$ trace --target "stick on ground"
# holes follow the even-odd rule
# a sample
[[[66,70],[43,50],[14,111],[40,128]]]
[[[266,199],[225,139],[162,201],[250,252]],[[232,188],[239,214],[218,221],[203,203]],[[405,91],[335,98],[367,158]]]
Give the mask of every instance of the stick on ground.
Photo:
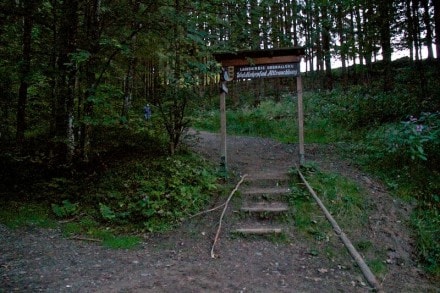
[[[224,203],[220,205],[205,211],[200,212],[189,217],[190,219],[200,215],[214,211],[224,206],[227,203]]]
[[[241,179],[237,184],[230,194],[228,198],[224,204],[224,208],[220,217],[218,228],[214,240],[211,250],[211,256],[212,258],[216,258],[214,251],[215,245],[218,240],[219,235],[221,230],[222,222],[222,220],[226,211],[229,202],[234,194],[238,189],[241,184],[247,176],[247,174],[246,174],[242,176]]]
[[[335,232],[340,238],[343,243],[353,258],[359,266],[364,276],[370,285],[374,288],[376,292],[382,292],[381,286],[376,279],[374,275],[369,268],[361,256],[358,252],[354,247],[349,239],[339,226],[322,202],[313,189],[307,181],[301,172],[298,166],[296,166],[299,175],[314,199],[318,205],[324,213],[327,219],[331,224]]]

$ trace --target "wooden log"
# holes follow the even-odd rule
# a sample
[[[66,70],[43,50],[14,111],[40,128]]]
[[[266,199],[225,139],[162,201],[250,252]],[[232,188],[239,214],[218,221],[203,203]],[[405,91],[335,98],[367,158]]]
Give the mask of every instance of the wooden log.
[[[235,233],[250,235],[249,234],[265,235],[263,234],[280,234],[284,231],[283,230],[282,228],[239,228],[233,231]]]
[[[335,232],[340,238],[343,243],[351,255],[358,265],[369,284],[373,287],[376,292],[383,292],[381,286],[361,256],[358,252],[354,247],[349,239],[339,226],[315,192],[303,175],[297,165],[296,167],[298,174],[306,186],[312,196],[318,205],[325,215],[327,219],[332,225]]]

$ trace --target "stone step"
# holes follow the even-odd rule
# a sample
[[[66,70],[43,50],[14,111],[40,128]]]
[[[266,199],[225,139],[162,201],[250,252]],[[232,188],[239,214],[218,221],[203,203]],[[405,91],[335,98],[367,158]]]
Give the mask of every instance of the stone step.
[[[289,210],[289,208],[287,204],[280,202],[257,202],[253,203],[249,203],[243,206],[242,206],[240,210],[244,212],[260,212],[258,213],[267,212],[271,212],[276,213],[285,212]]]

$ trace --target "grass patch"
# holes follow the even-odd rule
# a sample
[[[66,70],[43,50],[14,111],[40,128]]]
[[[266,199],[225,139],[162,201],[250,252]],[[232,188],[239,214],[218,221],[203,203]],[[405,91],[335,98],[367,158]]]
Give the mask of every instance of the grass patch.
[[[124,235],[120,236],[109,236],[104,238],[103,241],[103,245],[106,247],[114,249],[130,249],[134,248],[140,244],[140,237],[136,236]]]
[[[382,276],[387,272],[387,267],[385,263],[384,263],[382,259],[373,259],[368,261],[367,260],[367,264],[370,269],[375,275]]]
[[[356,247],[358,251],[363,252],[367,252],[371,249],[373,245],[372,245],[371,241],[367,240],[361,240],[356,243],[355,246]]]
[[[1,202],[2,209],[0,211],[0,222],[10,228],[19,228],[29,226],[34,226],[44,228],[55,228],[57,225],[56,221],[51,217],[51,213],[49,207],[43,204],[20,202]]]
[[[128,249],[136,247],[141,241],[140,237],[128,235],[121,235],[101,225],[90,217],[85,217],[72,222],[60,223],[55,219],[53,212],[48,204],[43,203],[9,202],[2,202],[2,209],[0,212],[0,222],[10,228],[15,229],[26,227],[55,228],[60,227],[64,237],[68,238],[77,236],[87,238],[94,239],[102,241],[103,246],[115,249]]]
[[[328,173],[319,171],[314,165],[310,164],[303,167],[302,172],[307,178],[308,181],[317,193],[323,203],[344,231],[355,231],[362,227],[367,223],[368,203],[363,195],[362,189],[353,181],[334,173]],[[316,251],[325,256],[330,260],[334,261],[340,258],[342,262],[340,250],[340,242],[337,238],[330,223],[327,220],[317,204],[296,175],[296,171],[292,170],[291,174],[293,178],[291,186],[291,193],[289,197],[289,203],[295,211],[294,216],[294,223],[297,231],[307,238],[312,252]],[[364,242],[360,244],[366,248],[368,243]]]
[[[337,174],[318,171],[313,165],[308,165],[303,171],[309,183],[319,195],[323,203],[338,222],[340,226],[350,230],[364,225],[367,219],[368,203],[363,195],[362,189],[354,182]],[[295,225],[300,230],[306,231],[318,239],[325,239],[324,232],[331,228],[316,204],[305,189],[299,186],[297,180],[291,187],[292,192],[289,198],[290,203],[295,209]]]
[[[411,223],[416,232],[416,244],[419,257],[425,265],[427,271],[435,276],[440,277],[440,212],[436,209],[423,208],[419,207],[413,214],[411,218]]]
[[[235,135],[241,135],[271,138],[284,143],[293,143],[298,141],[298,133],[297,110],[296,102],[290,96],[286,96],[279,101],[275,101],[268,99],[261,101],[258,105],[254,106],[245,105],[239,108],[227,109],[227,133]],[[305,139],[307,143],[325,143],[337,141],[342,137],[343,133],[342,129],[333,125],[330,120],[314,113],[317,109],[315,107],[320,96],[308,94],[304,97],[307,102],[305,106],[307,112],[312,114],[305,116]],[[218,132],[220,128],[220,114],[218,109],[212,109],[202,112],[195,113],[193,117],[193,126],[197,129]]]

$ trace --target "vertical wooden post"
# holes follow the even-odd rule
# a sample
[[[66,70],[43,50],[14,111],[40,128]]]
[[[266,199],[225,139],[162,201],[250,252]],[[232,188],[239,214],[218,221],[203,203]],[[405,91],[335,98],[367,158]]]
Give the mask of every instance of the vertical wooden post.
[[[227,170],[227,154],[226,133],[226,93],[223,91],[221,91],[220,96],[220,111],[221,133],[221,137],[220,156],[221,154],[220,161],[220,166],[222,170],[220,171],[224,172],[226,178]],[[226,81],[222,81],[223,84]]]
[[[297,77],[297,82],[298,104],[298,123],[299,145],[299,157],[300,165],[303,165],[305,162],[304,138],[304,123],[303,102],[303,98],[302,79],[300,73]]]

